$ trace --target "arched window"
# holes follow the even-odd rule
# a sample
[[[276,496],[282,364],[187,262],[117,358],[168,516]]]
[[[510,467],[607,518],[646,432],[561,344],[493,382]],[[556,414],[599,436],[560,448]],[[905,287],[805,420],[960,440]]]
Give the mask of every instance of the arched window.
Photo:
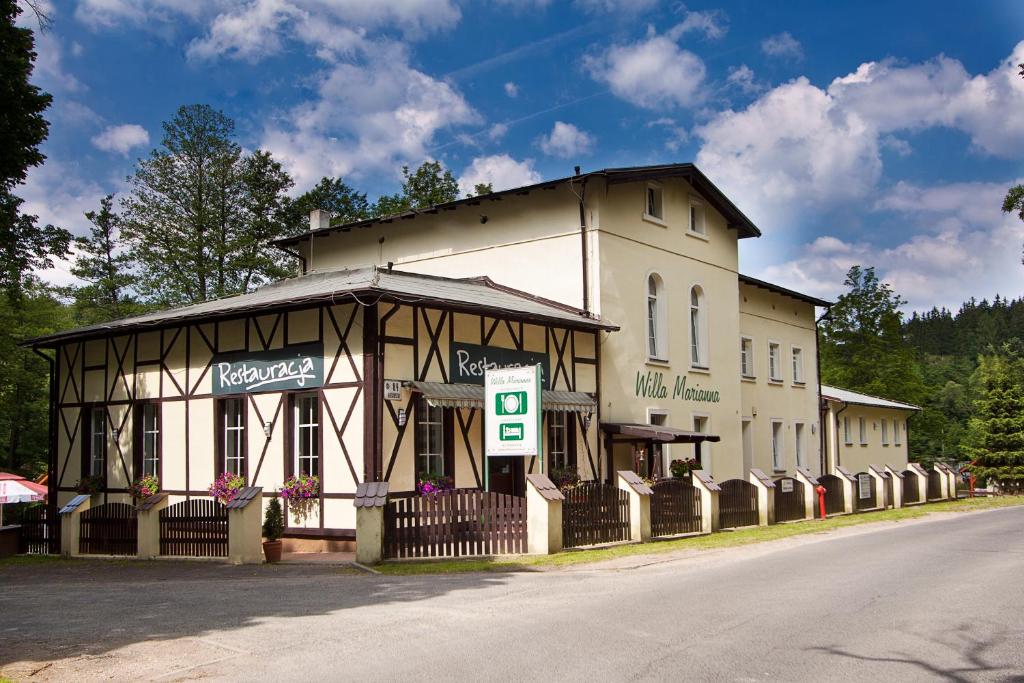
[[[707,331],[705,298],[702,290],[699,286],[695,286],[691,289],[690,298],[690,324],[691,346],[691,362],[692,366],[703,368],[708,367],[707,356]]]
[[[667,356],[667,345],[665,337],[666,322],[665,317],[665,298],[663,281],[659,275],[653,273],[648,276],[647,285],[647,347],[649,359],[666,360]]]

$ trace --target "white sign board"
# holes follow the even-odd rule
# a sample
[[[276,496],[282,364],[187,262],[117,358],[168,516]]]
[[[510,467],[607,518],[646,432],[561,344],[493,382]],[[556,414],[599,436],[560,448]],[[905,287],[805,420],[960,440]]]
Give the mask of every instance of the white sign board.
[[[793,492],[794,488],[794,483],[792,479],[787,478],[781,480],[781,493],[789,493]]]
[[[863,500],[871,498],[871,476],[866,473],[858,474],[859,499]]]
[[[541,365],[514,368],[488,369],[485,373],[485,407],[484,420],[486,456],[541,456],[541,400],[542,374]]]
[[[384,399],[390,401],[394,401],[401,400],[402,384],[400,380],[389,380],[385,379],[383,383]]]

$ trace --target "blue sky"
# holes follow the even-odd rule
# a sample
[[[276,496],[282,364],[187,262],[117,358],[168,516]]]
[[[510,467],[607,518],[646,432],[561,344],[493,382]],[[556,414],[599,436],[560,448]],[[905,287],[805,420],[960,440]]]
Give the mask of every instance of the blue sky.
[[[1022,295],[1024,224],[998,211],[1005,188],[1024,177],[1024,83],[1014,65],[1024,61],[1024,5],[1014,3],[922,3],[697,3],[603,0],[460,2],[456,0],[254,0],[52,0],[53,29],[39,38],[35,81],[54,95],[46,165],[33,171],[22,192],[32,212],[81,234],[87,227],[81,213],[95,207],[103,193],[123,191],[135,159],[159,144],[162,123],[183,103],[209,103],[234,118],[243,147],[268,149],[288,167],[300,192],[325,175],[339,175],[372,197],[397,189],[400,166],[441,159],[466,185],[489,180],[498,188],[570,174],[576,163],[585,169],[693,160],[761,227],[765,237],[742,244],[741,270],[818,296],[836,296],[849,264],[873,265],[916,309],[957,304],[967,296]],[[57,283],[67,281],[67,263],[45,274]]]

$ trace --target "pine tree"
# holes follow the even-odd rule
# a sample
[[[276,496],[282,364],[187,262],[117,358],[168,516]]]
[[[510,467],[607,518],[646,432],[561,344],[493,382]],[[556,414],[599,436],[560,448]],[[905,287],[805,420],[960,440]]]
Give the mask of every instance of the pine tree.
[[[76,238],[75,243],[78,252],[71,274],[87,283],[70,289],[79,322],[86,324],[107,321],[135,314],[143,310],[134,293],[136,278],[134,271],[134,261],[120,240],[119,217],[113,210],[113,195],[108,195],[101,200],[99,211],[89,211],[84,215],[92,224],[89,235]]]
[[[972,459],[971,469],[979,479],[994,481],[1005,491],[1020,491],[1024,486],[1024,370],[1021,359],[1013,355],[983,356],[978,372],[982,383],[981,397],[976,403],[976,415],[970,420],[971,442],[968,454]]]

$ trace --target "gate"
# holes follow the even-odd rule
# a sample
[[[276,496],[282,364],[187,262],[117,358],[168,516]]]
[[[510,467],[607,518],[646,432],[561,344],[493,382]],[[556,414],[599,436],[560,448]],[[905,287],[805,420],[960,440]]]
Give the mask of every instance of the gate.
[[[526,553],[526,498],[472,489],[457,489],[424,496],[414,496],[389,502],[384,508],[384,553],[387,558],[397,558],[517,554]]]
[[[818,477],[818,481],[826,490],[825,497],[826,511],[826,515],[845,513],[845,499],[843,482],[838,476],[829,474]]]
[[[775,522],[785,522],[806,519],[805,486],[802,482],[786,477],[775,481],[774,497],[775,507]]]
[[[135,507],[126,503],[107,503],[85,510],[80,516],[80,531],[79,550],[80,554],[137,555],[137,519]]]
[[[928,472],[928,479],[927,498],[930,500],[937,499],[941,499],[942,495],[942,490],[941,481],[942,475],[934,469]]]
[[[855,485],[854,507],[855,511],[862,511],[872,509],[877,507],[876,498],[877,500],[876,482],[875,478],[865,471],[854,475],[856,480]]]
[[[198,557],[228,557],[228,512],[226,506],[214,499],[194,498],[171,505],[159,511],[159,555]]]
[[[721,491],[719,495],[719,528],[731,528],[757,525],[759,521],[757,490],[754,484],[740,479],[733,479],[720,483]]]
[[[22,554],[54,554],[59,553],[60,525],[60,516],[50,521],[47,505],[35,505],[21,510],[19,514],[14,516],[14,522],[21,525],[18,552]]]
[[[902,489],[902,499],[904,505],[916,503],[920,502],[920,488],[917,474],[914,470],[908,469],[903,472]]]
[[[567,548],[629,540],[630,534],[629,494],[615,486],[599,482],[592,481],[583,483],[563,492],[565,499],[563,503],[563,546]]]
[[[701,532],[702,528],[701,504],[700,491],[694,487],[689,479],[679,478],[658,480],[652,487],[653,493],[651,497],[651,518],[652,536],[668,536],[680,534]]]

